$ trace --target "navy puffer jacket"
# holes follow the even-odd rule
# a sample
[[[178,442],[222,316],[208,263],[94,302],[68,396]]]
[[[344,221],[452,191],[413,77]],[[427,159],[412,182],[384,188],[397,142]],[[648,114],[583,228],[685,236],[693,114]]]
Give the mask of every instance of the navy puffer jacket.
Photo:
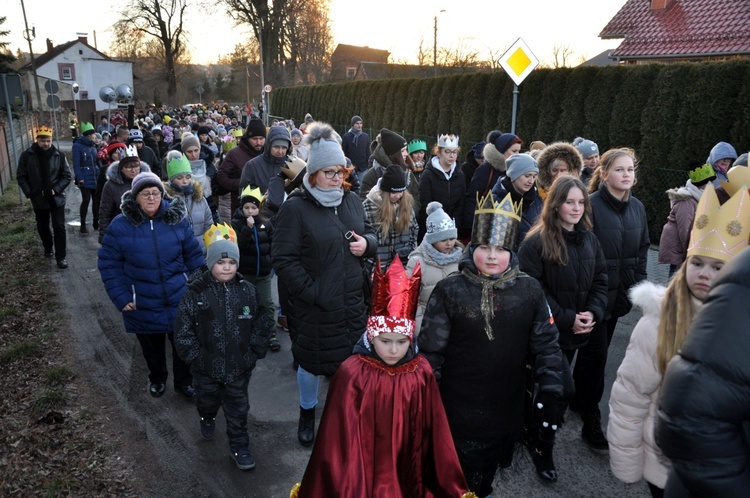
[[[98,268],[107,293],[117,309],[122,310],[130,301],[135,304],[136,310],[122,312],[126,331],[133,333],[171,333],[174,329],[176,313],[180,299],[185,290],[190,273],[205,265],[200,247],[187,219],[185,205],[181,199],[162,198],[160,209],[153,221],[147,218],[129,190],[122,196],[122,213],[113,219],[107,230],[98,253]]]
[[[637,283],[647,278],[647,255],[650,244],[646,213],[643,204],[631,194],[626,200],[620,201],[611,194],[604,183],[601,183],[598,191],[593,193],[590,197],[592,212],[593,231],[599,240],[607,263],[608,279],[608,304],[604,319],[623,316],[629,312],[632,306],[628,296],[628,290]]]
[[[80,188],[85,188],[95,190],[99,173],[99,168],[97,160],[97,150],[94,142],[87,137],[83,136],[79,136],[74,140],[72,150],[73,162],[75,178],[75,184]]]

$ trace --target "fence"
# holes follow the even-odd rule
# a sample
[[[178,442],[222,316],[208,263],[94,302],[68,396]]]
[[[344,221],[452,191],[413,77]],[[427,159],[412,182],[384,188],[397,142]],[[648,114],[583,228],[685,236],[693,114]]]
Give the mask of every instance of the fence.
[[[14,136],[11,132],[10,122],[7,120],[0,121],[0,195],[5,195],[8,183],[15,177],[15,173],[20,155],[23,151],[34,143],[34,131],[38,125],[38,117],[34,114],[28,113],[26,114],[16,115],[13,120],[13,126]]]

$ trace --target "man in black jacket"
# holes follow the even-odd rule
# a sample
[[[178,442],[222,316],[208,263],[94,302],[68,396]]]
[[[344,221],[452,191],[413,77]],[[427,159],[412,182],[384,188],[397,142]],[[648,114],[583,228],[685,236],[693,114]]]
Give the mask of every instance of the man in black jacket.
[[[65,156],[52,144],[53,129],[42,126],[37,133],[36,142],[20,155],[17,173],[18,184],[26,198],[30,199],[35,213],[37,229],[43,244],[46,258],[56,257],[58,267],[63,269],[68,267],[66,259],[65,202],[65,190],[71,182],[71,172]],[[53,224],[50,232],[50,220]]]
[[[342,139],[342,148],[345,156],[350,159],[355,168],[355,172],[360,184],[368,165],[369,149],[369,144],[370,140],[368,135],[362,131],[363,127],[363,122],[360,116],[356,115],[351,118],[351,127]]]

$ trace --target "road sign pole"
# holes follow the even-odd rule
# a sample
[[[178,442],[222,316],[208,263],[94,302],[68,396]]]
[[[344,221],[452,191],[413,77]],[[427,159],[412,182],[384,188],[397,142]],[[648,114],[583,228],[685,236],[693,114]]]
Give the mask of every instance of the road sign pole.
[[[515,134],[516,125],[517,109],[519,89],[518,85],[514,83],[512,111],[511,134]]]

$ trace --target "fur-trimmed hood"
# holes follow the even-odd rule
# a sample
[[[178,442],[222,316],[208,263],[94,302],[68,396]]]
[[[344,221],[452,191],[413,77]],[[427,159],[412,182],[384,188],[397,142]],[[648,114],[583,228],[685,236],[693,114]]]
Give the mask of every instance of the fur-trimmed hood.
[[[556,142],[544,148],[537,158],[537,163],[539,171],[537,179],[538,183],[545,189],[550,189],[552,181],[551,172],[551,166],[557,158],[564,161],[571,167],[571,172],[576,178],[580,178],[581,173],[583,166],[583,158],[576,148],[566,142]]]
[[[382,199],[382,192],[380,188],[378,183],[372,187],[372,188],[367,194],[366,198],[378,206],[380,206]]]
[[[493,143],[487,143],[483,150],[484,158],[485,162],[489,163],[494,169],[504,174],[506,171],[506,160],[504,154],[499,151],[494,145]]]
[[[662,300],[667,287],[645,280],[632,287],[629,291],[629,295],[632,303],[642,309],[644,315],[649,315],[657,318],[661,316],[661,308]]]
[[[106,175],[107,180],[119,185],[123,185],[126,183],[122,176],[122,173],[120,168],[119,161],[115,161],[107,168]],[[140,161],[140,172],[151,172],[150,168],[146,162]]]
[[[191,196],[193,201],[197,203],[203,198],[203,187],[201,183],[195,180],[191,180],[194,188],[193,192]],[[173,188],[169,182],[165,182],[164,185],[165,190],[170,197],[174,198],[178,198],[182,197],[182,194]]]
[[[187,209],[183,200],[179,197],[173,199],[167,194],[162,197],[161,205],[156,217],[161,219],[166,225],[178,225],[187,215]],[[138,226],[147,220],[146,216],[133,196],[130,190],[122,195],[121,210],[123,215],[133,226]]]
[[[680,187],[678,188],[673,188],[666,191],[666,193],[671,203],[694,199],[693,195],[690,192],[686,187]]]

